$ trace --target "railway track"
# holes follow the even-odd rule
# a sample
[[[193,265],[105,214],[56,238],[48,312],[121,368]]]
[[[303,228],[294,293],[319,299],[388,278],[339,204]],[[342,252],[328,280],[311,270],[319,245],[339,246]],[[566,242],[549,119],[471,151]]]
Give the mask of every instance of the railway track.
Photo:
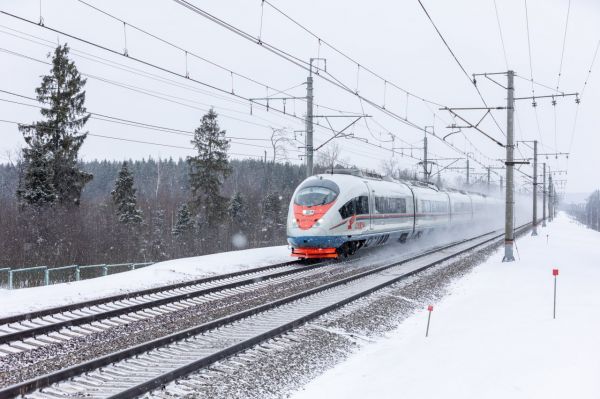
[[[14,315],[0,319],[0,360],[3,356],[19,353],[57,342],[65,341],[120,325],[166,313],[181,310],[198,303],[199,298],[214,295],[221,291],[238,288],[323,267],[325,263],[303,266],[296,261],[267,266],[216,276],[204,278],[111,296],[93,300],[45,309],[25,314]]]
[[[316,317],[416,273],[501,238],[502,234],[492,232],[428,251],[397,262],[360,271],[334,281],[232,314],[150,341],[20,383],[0,390],[0,398],[30,393],[27,397],[37,398],[81,396],[123,398],[142,394],[173,380],[291,329]]]

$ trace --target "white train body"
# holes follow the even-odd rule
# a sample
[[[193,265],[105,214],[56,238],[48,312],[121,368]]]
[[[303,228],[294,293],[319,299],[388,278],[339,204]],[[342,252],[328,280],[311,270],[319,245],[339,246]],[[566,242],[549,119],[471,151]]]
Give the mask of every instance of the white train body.
[[[489,222],[503,213],[503,201],[478,194],[449,190],[440,190],[433,185],[369,177],[358,171],[349,170],[313,176],[299,185],[294,194],[288,211],[287,234],[288,242],[292,248],[292,255],[301,258],[332,258],[353,253],[359,248],[385,244],[392,242],[401,242],[429,231]]]

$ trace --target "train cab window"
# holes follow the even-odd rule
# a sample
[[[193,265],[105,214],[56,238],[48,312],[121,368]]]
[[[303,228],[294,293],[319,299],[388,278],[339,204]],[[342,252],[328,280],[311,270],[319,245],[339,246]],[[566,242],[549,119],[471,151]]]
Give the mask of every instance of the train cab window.
[[[311,206],[324,205],[332,202],[337,197],[337,193],[327,188],[321,187],[308,187],[299,191],[296,196],[295,201],[296,205],[307,206]]]
[[[360,196],[350,200],[342,206],[339,210],[339,212],[342,218],[345,219],[354,215],[369,214],[368,196]]]
[[[328,204],[334,201],[337,197],[339,193],[339,187],[332,181],[324,179],[310,179],[301,185],[294,199],[295,204],[302,206],[316,206]]]

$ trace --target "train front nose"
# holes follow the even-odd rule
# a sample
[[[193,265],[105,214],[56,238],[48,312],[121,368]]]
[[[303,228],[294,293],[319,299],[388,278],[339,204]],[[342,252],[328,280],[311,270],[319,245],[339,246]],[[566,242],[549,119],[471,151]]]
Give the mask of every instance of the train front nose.
[[[326,227],[327,214],[333,206],[339,193],[339,188],[334,182],[321,178],[309,178],[299,187],[292,201],[290,209],[287,228],[288,242],[293,248],[292,255],[297,257],[308,258],[337,257],[336,250],[337,246],[333,246]]]

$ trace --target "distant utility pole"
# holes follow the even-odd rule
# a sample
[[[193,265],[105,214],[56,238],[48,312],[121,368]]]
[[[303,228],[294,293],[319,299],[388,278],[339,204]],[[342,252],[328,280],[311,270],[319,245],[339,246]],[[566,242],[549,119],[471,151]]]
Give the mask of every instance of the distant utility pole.
[[[505,216],[505,253],[503,258],[503,262],[511,262],[515,260],[513,255],[514,235],[513,217],[514,207],[514,117],[514,71],[510,70],[507,73],[507,133],[506,156],[506,193]]]
[[[548,203],[549,211],[548,210],[549,216],[549,221],[553,221],[554,203],[553,183],[552,174],[550,173],[548,177],[549,179],[548,187],[549,193]]]
[[[487,187],[488,193],[489,195],[490,187],[490,174],[491,170],[489,165],[487,168]]]
[[[424,152],[423,159],[423,168],[425,181],[427,182],[429,181],[428,164],[428,146],[427,135],[427,131],[425,128],[424,133],[424,144],[423,148]]]
[[[538,141],[534,139],[534,157],[533,162],[534,160],[533,171],[533,223],[532,236],[538,236],[537,229],[537,163]]]
[[[543,217],[542,226],[546,228],[546,164],[544,161],[543,166],[543,190],[542,188],[543,194]]]
[[[309,177],[313,175],[313,113],[313,88],[312,65],[314,59],[311,57],[309,65],[309,75],[307,78],[307,93],[306,98],[307,102],[306,125],[306,134],[305,136],[306,140],[305,144],[306,158],[306,176]]]
[[[466,185],[469,186],[470,184],[470,173],[469,158],[467,158],[466,161]]]

